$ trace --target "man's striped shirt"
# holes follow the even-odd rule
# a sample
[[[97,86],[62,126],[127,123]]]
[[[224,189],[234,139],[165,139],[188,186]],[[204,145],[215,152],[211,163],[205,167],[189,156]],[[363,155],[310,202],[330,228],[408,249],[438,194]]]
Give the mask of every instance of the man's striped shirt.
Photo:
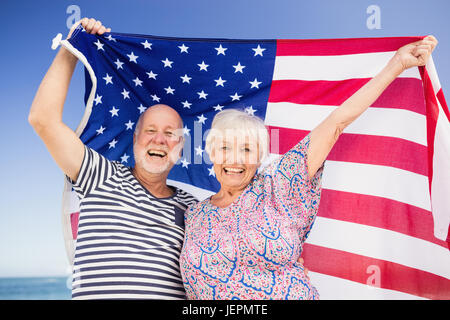
[[[175,187],[173,196],[166,198],[156,198],[133,176],[131,168],[115,161],[110,161],[90,148],[85,147],[85,154],[77,181],[72,184],[80,199],[80,214],[73,270],[72,299],[183,299],[185,295],[179,267],[179,257],[184,237],[184,212],[189,205],[197,200],[191,195]]]

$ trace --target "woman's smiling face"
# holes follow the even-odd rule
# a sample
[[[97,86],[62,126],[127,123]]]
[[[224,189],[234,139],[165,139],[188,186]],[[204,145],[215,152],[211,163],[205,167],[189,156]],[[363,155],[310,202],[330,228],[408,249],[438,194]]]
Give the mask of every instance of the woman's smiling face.
[[[259,159],[260,155],[258,143],[255,138],[248,136],[241,137],[237,136],[227,136],[229,137],[219,138],[214,142],[214,147],[211,153],[211,160],[213,161],[216,178],[224,189],[243,190],[250,182],[254,176],[260,164]]]

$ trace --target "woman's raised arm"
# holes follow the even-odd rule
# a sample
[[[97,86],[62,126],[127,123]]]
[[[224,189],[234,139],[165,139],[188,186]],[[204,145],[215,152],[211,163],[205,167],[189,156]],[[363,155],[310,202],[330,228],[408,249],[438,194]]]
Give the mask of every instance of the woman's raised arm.
[[[343,130],[369,108],[396,77],[402,73],[406,69],[417,66],[424,66],[427,62],[432,52],[438,43],[435,37],[428,36],[421,40],[401,47],[379,74],[378,74],[349,98],[339,107],[332,112],[328,117],[312,130],[308,152],[308,174],[311,179],[327,157]]]

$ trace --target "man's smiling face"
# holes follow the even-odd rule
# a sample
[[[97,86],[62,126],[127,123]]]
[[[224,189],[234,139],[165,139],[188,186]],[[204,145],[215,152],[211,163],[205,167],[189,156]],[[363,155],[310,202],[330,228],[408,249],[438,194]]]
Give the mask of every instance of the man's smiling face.
[[[134,138],[134,154],[136,165],[136,170],[142,169],[150,173],[160,173],[167,172],[171,169],[178,159],[183,146],[182,127],[182,120],[176,111],[170,107],[165,105],[156,105],[149,108],[142,116],[137,125]]]

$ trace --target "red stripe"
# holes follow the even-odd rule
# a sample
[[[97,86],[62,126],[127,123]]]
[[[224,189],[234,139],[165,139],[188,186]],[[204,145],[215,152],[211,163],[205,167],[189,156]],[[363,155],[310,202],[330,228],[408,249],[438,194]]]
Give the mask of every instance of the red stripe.
[[[433,165],[434,145],[434,141],[437,121],[439,114],[439,109],[434,91],[431,80],[425,67],[418,67],[422,78],[426,102],[427,133],[428,157],[429,167],[428,165],[429,189],[431,195],[431,189],[433,173]]]
[[[319,209],[318,216],[365,225],[389,230],[397,232],[433,243],[448,249],[450,244],[434,237],[434,229],[433,218],[431,212],[414,206],[393,200],[375,196],[340,191],[327,189],[323,189]]]
[[[399,48],[409,43],[423,39],[423,37],[395,37],[393,38],[363,38],[341,39],[322,39],[300,40],[287,40],[285,39],[277,40],[277,56],[294,56],[298,55],[303,56],[320,56],[335,55],[356,54],[376,52],[396,51]]]
[[[398,138],[379,136],[365,135],[344,133],[340,137],[328,156],[328,160],[351,162],[380,165],[388,166],[406,170],[423,175],[428,175],[427,149],[425,146],[412,142]],[[268,126],[271,139],[271,145],[270,152],[277,154],[284,154],[305,136],[309,133],[309,131],[278,127]]]
[[[73,240],[76,240],[77,238],[77,233],[79,218],[79,212],[73,212],[75,213],[71,213],[70,216],[71,225],[72,235]]]
[[[326,106],[339,106],[371,79],[349,79],[351,80],[333,81],[313,81],[291,80],[273,80],[269,98],[269,102],[287,102],[299,104],[328,105]],[[421,79],[405,78],[397,78],[382,94],[371,106],[377,108],[390,108],[403,109],[426,115],[425,101]],[[408,94],[399,94],[399,92],[408,92]]]
[[[441,88],[436,95],[441,105],[443,110],[446,115],[448,120],[450,121],[450,112],[445,99],[442,88]]]
[[[303,257],[307,268],[312,271],[364,284],[372,284],[371,278],[377,275],[373,270],[379,271],[379,287],[385,289],[398,291],[430,299],[450,299],[450,280],[434,274],[388,261],[377,259],[333,249],[327,248],[306,243],[304,246]]]

